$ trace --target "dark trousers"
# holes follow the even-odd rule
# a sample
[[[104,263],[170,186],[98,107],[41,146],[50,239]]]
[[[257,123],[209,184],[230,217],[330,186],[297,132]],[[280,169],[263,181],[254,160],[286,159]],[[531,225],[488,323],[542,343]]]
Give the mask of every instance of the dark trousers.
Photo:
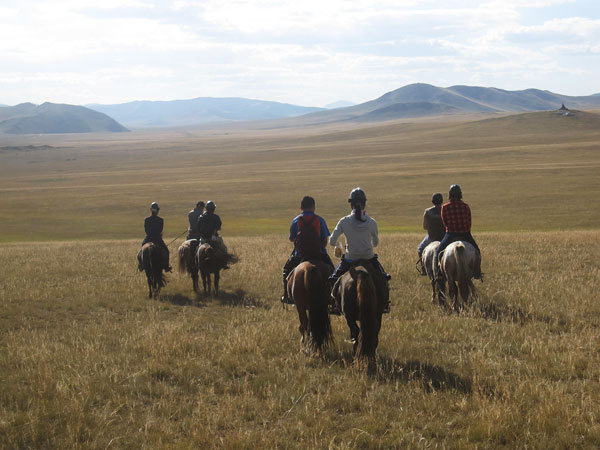
[[[349,270],[353,262],[348,260],[343,256],[340,262],[329,279],[331,286],[333,286],[338,279],[345,273]],[[382,275],[388,280],[392,278],[384,269],[378,260],[378,256],[376,255],[369,260],[376,270],[377,268]]]
[[[441,241],[440,244],[436,250],[435,257],[436,255],[436,259],[440,253],[449,245],[454,242],[459,241],[464,241],[469,243],[474,246],[478,253],[480,253],[480,250],[471,233],[467,232],[468,233],[446,233],[444,237]]]

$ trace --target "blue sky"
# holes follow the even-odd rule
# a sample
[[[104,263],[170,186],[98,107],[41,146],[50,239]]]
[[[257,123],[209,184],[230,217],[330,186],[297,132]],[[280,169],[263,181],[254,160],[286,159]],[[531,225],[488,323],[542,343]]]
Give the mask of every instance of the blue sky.
[[[46,101],[77,104],[98,103],[118,103],[135,100],[162,100],[234,96],[278,101],[318,107],[341,99],[361,103],[410,83],[422,82],[444,87],[459,84],[474,85],[516,90],[534,87],[568,95],[587,95],[600,92],[600,5],[599,0],[352,0],[202,0],[159,1],[155,0],[0,0],[0,103],[11,105],[27,101],[38,103]]]

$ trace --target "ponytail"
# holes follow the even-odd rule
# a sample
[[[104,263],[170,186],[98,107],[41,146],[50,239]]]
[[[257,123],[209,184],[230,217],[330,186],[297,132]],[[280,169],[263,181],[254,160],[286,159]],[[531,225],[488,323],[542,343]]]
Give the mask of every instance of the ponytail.
[[[352,207],[354,210],[354,215],[356,219],[362,222],[364,222],[367,220],[362,218],[363,206],[364,205],[359,202],[356,203],[352,205]]]

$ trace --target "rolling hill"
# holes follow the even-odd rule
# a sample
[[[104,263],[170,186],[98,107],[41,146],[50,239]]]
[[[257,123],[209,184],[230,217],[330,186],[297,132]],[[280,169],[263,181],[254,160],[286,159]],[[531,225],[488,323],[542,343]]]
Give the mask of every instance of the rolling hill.
[[[282,103],[240,98],[196,98],[188,100],[158,101],[136,101],[122,104],[102,105],[96,104],[86,105],[92,109],[107,114],[124,124],[131,127],[160,127],[193,125],[219,122],[264,120],[293,117],[321,110],[323,108],[305,107]]]
[[[350,107],[318,112],[303,116],[298,120],[306,124],[311,124],[350,121],[379,121],[418,117],[453,114],[500,113],[511,112],[550,111],[558,109],[564,103],[569,109],[600,109],[600,96],[595,95],[579,97],[566,96],[536,89],[530,89],[519,91],[508,91],[500,89],[471,86],[454,86],[445,88],[419,83],[405,86],[399,89],[389,92],[374,100]]]
[[[80,106],[61,104],[56,104],[47,102],[41,105],[37,105],[30,103],[25,103],[10,107],[0,107],[0,133],[15,134],[44,134],[67,133],[108,132],[123,132],[128,130],[113,119],[102,113]]]

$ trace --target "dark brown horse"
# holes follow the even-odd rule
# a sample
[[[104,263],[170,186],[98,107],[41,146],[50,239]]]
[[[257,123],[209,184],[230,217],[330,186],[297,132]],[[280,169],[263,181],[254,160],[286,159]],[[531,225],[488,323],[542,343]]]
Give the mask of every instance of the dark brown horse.
[[[222,267],[222,263],[217,256],[216,250],[208,243],[204,243],[198,247],[195,258],[198,269],[200,272],[203,284],[204,292],[209,294],[211,290],[211,279],[210,275],[213,274],[214,282],[214,292],[218,297],[219,287],[220,271]]]
[[[192,279],[194,292],[198,292],[198,267],[196,259],[196,252],[199,244],[198,240],[191,239],[186,241],[178,248],[178,267],[180,273],[188,273]]]
[[[147,279],[149,290],[149,298],[156,297],[159,295],[161,288],[165,286],[166,282],[163,272],[163,257],[160,251],[156,245],[150,242],[143,245],[137,255],[139,270],[145,272]]]
[[[333,341],[333,337],[328,310],[330,291],[327,279],[331,274],[332,270],[330,266],[322,262],[312,262],[306,261],[299,264],[288,277],[287,288],[289,298],[294,301],[299,317],[301,338],[302,345],[321,354],[323,349]]]
[[[359,260],[341,277],[334,287],[334,294],[349,325],[351,340],[354,344],[354,355],[360,361],[366,359],[370,361],[374,359],[378,342],[378,335],[381,327],[382,315],[389,293],[387,281],[377,281],[381,288],[377,289],[374,279],[375,270],[369,261]],[[358,320],[360,324],[360,329],[357,324]]]

